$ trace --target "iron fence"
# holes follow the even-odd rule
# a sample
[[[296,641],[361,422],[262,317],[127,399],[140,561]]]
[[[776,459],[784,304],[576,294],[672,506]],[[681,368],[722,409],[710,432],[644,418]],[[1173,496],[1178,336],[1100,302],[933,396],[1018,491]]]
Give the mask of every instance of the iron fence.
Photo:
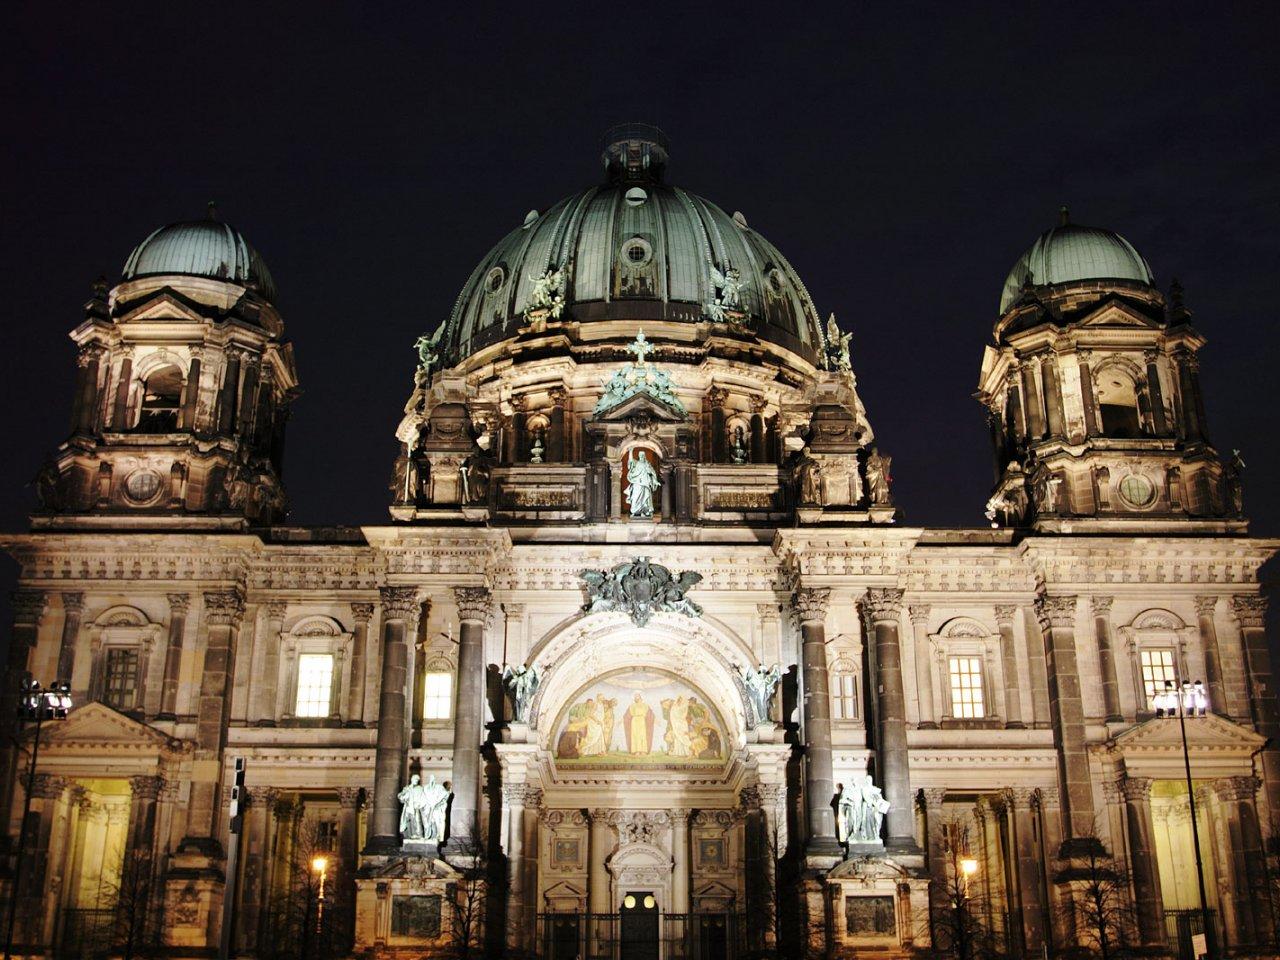
[[[1175,949],[1178,960],[1196,960],[1193,944],[1193,939],[1196,935],[1204,933],[1204,914],[1198,909],[1166,909],[1165,913],[1166,929],[1169,946]],[[1223,943],[1220,925],[1215,911],[1208,911],[1220,948]]]
[[[739,960],[748,956],[748,926],[744,915],[728,913],[653,913],[568,913],[539,914],[538,919],[537,956],[542,960]]]

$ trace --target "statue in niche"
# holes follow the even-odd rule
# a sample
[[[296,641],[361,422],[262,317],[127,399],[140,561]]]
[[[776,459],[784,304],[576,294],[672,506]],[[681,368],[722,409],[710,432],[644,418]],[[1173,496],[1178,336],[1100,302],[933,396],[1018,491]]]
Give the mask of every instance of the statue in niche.
[[[654,494],[661,484],[654,466],[649,462],[645,450],[639,450],[629,464],[627,473],[628,487],[626,496],[632,518],[651,518],[654,513]]]
[[[796,470],[798,501],[802,506],[813,506],[822,507],[823,501],[821,467],[817,460],[813,458],[809,447],[805,447]]]
[[[487,458],[474,454],[466,459],[459,468],[464,504],[484,504],[488,498],[488,491],[491,474],[491,468]]]
[[[837,819],[839,838],[844,843],[879,843],[884,816],[890,808],[889,802],[884,799],[882,792],[872,781],[870,777],[864,777],[860,782],[847,789],[842,788],[839,799]]]
[[[445,785],[436,782],[433,774],[423,786],[419,774],[413,774],[408,785],[399,792],[398,799],[402,805],[400,832],[403,840],[408,841],[441,843],[444,839],[446,814],[449,796],[449,792]]]
[[[529,707],[540,683],[540,677],[535,667],[523,665],[515,667],[508,666],[501,677],[511,699],[514,723],[527,723]]]
[[[1224,466],[1223,473],[1223,478],[1226,495],[1226,508],[1234,516],[1243,516],[1243,492],[1242,475],[1246,466],[1238,449],[1233,449],[1231,457]]]
[[[872,504],[887,504],[891,502],[890,487],[892,480],[890,472],[891,457],[882,455],[874,450],[869,456],[866,463],[866,480],[869,499]]]
[[[782,676],[781,668],[776,664],[771,668],[767,668],[762,664],[754,669],[746,667],[742,668],[742,677],[753,706],[758,722],[772,721],[770,708],[773,696]]]
[[[539,464],[544,463],[544,455],[545,447],[542,429],[535,432],[530,449],[530,463]]]
[[[734,427],[732,444],[731,449],[731,462],[737,465],[746,464],[748,457],[748,452],[745,441],[744,429],[740,424]]]

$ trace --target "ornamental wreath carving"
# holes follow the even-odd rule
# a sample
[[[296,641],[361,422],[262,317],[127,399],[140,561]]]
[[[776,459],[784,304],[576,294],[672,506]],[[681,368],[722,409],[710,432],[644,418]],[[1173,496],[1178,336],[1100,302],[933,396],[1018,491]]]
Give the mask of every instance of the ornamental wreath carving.
[[[588,599],[582,608],[585,613],[625,611],[637,626],[644,627],[655,612],[676,612],[692,618],[701,617],[702,608],[685,596],[687,591],[702,580],[702,576],[694,572],[684,572],[674,576],[667,567],[649,561],[647,556],[617,564],[611,571],[583,570],[580,575],[587,585]]]

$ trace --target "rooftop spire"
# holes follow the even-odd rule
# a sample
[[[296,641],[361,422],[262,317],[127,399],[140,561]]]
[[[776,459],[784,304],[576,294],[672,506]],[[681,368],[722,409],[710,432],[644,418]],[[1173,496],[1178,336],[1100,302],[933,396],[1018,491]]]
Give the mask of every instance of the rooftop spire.
[[[602,160],[610,181],[631,182],[661,181],[668,157],[668,141],[666,136],[657,126],[641,123],[631,123],[614,126],[604,136]]]
[[[211,200],[207,202],[206,209],[206,219],[217,223],[219,220],[216,201]]]
[[[1059,214],[1061,227],[1070,224],[1069,208],[1066,204],[1060,206]]]

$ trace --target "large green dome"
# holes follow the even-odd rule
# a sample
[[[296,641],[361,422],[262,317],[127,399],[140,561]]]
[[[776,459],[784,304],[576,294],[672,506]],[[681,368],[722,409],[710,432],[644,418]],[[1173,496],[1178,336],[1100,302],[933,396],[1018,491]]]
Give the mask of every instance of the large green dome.
[[[533,211],[481,259],[457,299],[441,340],[444,355],[451,363],[512,336],[522,324],[538,279],[556,273],[563,302],[560,319],[578,323],[618,320],[699,322],[729,318],[752,328],[760,336],[806,355],[820,355],[823,341],[817,311],[801,279],[777,248],[748,226],[742,213],[729,214],[715,204],[663,181],[668,151],[662,133],[651,127],[631,126],[610,132],[604,147],[605,182],[555,203],[543,212]],[[720,316],[725,277],[732,277],[734,306]]]
[[[160,275],[172,274],[220,279],[240,284],[255,283],[259,293],[269,301],[275,301],[276,289],[270,273],[259,254],[235,228],[212,218],[174,223],[155,230],[134,249],[125,263],[122,274],[124,280]]]
[[[1065,222],[1060,225],[1045,231],[1017,261],[1005,280],[1000,303],[1000,315],[1004,314],[1020,297],[1027,282],[1039,286],[1091,280],[1114,280],[1131,281],[1149,285],[1155,281],[1146,259],[1126,240],[1113,231]]]

